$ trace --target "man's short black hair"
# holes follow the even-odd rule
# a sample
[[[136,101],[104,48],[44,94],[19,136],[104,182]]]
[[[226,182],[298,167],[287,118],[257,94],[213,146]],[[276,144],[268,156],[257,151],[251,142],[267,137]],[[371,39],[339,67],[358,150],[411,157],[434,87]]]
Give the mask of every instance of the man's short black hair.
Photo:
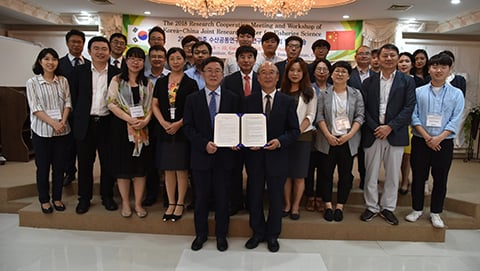
[[[111,51],[111,47],[109,42],[105,37],[101,36],[96,36],[92,38],[91,38],[88,43],[88,50],[91,50],[91,47],[94,42],[104,42],[108,45],[109,51]]]
[[[66,37],[66,42],[68,42],[71,36],[75,36],[73,35],[80,36],[82,39],[84,43],[85,41],[85,36],[84,32],[80,31],[76,29],[73,29],[66,33],[65,39]]]
[[[196,43],[192,46],[192,53],[193,53],[195,49],[203,45],[205,45],[206,46],[208,50],[210,55],[212,55],[212,47],[208,42],[204,41],[200,41]]]
[[[215,62],[219,63],[223,72],[224,67],[224,63],[220,58],[213,56],[211,56],[207,58],[202,62],[200,69],[201,67],[201,71],[204,71],[204,67],[210,63]]]
[[[187,44],[193,41],[198,42],[199,40],[198,38],[192,35],[188,35],[184,37],[181,41],[181,44],[183,48],[186,44]]]
[[[257,51],[254,47],[250,46],[241,46],[237,48],[236,51],[235,55],[237,60],[238,60],[239,56],[244,53],[252,53],[255,59],[256,59],[257,55]]]
[[[386,49],[387,50],[392,50],[396,51],[397,55],[399,54],[399,50],[398,47],[393,44],[389,43],[385,44],[379,48],[379,55],[382,51],[382,50]]]
[[[320,47],[326,47],[328,51],[330,50],[331,46],[329,42],[324,39],[319,39],[317,40],[313,43],[311,48],[313,52],[314,49],[315,51],[315,48]]]
[[[118,33],[114,33],[110,36],[109,41],[109,42],[113,42],[111,41],[115,38],[120,38],[124,40],[126,45],[127,41],[127,37],[124,34],[120,33],[116,32]]]
[[[148,54],[150,57],[150,53],[153,51],[160,51],[164,52],[165,55],[167,55],[167,51],[163,46],[159,45],[155,45],[151,47],[150,48]]]
[[[243,25],[242,25],[238,28],[236,34],[237,34],[237,38],[240,34],[248,34],[252,36],[254,39],[255,35],[255,29],[250,25],[245,24]]]
[[[443,53],[439,53],[431,57],[428,61],[428,65],[429,67],[432,65],[446,65],[450,67],[452,66],[453,62],[452,58],[447,54]]]
[[[150,40],[150,37],[152,33],[157,32],[162,34],[165,42],[166,42],[166,37],[165,32],[162,28],[158,26],[155,26],[151,29],[150,29],[148,37],[148,40]]]
[[[273,39],[275,40],[278,45],[280,41],[280,40],[277,34],[273,32],[267,32],[262,36],[261,41],[261,43],[263,43],[268,40]]]
[[[288,46],[288,43],[293,40],[296,41],[298,41],[300,44],[301,49],[303,46],[303,39],[298,36],[289,36],[285,41],[285,46]]]

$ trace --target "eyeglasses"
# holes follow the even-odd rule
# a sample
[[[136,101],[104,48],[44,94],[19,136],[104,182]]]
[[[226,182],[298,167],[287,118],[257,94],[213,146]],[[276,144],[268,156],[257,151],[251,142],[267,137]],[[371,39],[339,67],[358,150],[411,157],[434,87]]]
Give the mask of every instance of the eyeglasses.
[[[123,41],[117,41],[115,40],[110,43],[113,45],[118,45],[123,46],[127,44]]]
[[[129,57],[126,59],[132,62],[144,62],[144,59],[136,57]]]
[[[299,44],[289,44],[291,43],[287,44],[287,47],[290,48],[297,49],[301,47],[301,45]]]
[[[317,70],[315,71],[318,71],[322,73],[328,73],[329,71],[329,69],[328,68],[320,67],[315,69]]]
[[[224,72],[220,69],[207,69],[203,71],[206,73],[213,74],[219,74]]]
[[[207,50],[201,50],[203,51],[198,50],[194,50],[194,52],[193,53],[198,55],[199,54],[208,55],[209,53],[209,51]]]
[[[150,41],[158,42],[162,42],[165,40],[162,38],[150,38]]]

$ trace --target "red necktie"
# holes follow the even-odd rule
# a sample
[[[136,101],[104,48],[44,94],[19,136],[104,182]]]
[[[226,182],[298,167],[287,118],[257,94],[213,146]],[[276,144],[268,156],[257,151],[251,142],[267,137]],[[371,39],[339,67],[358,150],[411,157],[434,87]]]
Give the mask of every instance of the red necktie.
[[[245,82],[244,87],[244,94],[245,96],[249,96],[251,94],[250,77],[247,75],[245,75],[244,78]]]

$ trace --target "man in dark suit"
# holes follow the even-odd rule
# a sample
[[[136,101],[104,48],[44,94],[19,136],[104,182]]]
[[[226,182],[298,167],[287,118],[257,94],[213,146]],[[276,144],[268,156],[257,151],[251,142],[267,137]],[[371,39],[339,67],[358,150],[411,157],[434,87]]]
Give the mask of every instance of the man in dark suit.
[[[250,217],[250,226],[253,231],[253,235],[245,244],[246,248],[251,249],[257,247],[260,242],[267,241],[268,249],[272,252],[277,252],[279,248],[278,238],[281,232],[282,208],[284,185],[286,179],[288,166],[288,146],[296,140],[300,133],[294,99],[276,90],[276,84],[279,79],[278,67],[269,62],[264,62],[258,69],[258,80],[262,88],[261,92],[254,93],[245,99],[244,113],[265,113],[267,117],[267,145],[262,148],[251,148],[247,150],[245,160],[248,177],[247,192]],[[267,220],[265,220],[263,200],[265,181],[267,185],[269,204],[269,212]]]
[[[286,66],[288,62],[289,61],[295,59],[299,57],[301,53],[303,45],[303,39],[297,36],[289,36],[285,41],[285,51],[287,56],[286,60],[275,63],[279,73],[279,80],[277,81],[276,88],[280,88],[281,82],[282,82],[285,71]]]
[[[209,199],[214,196],[215,202],[215,232],[218,251],[224,251],[228,248],[227,237],[229,223],[228,202],[228,191],[229,180],[234,164],[234,151],[230,148],[218,148],[213,141],[214,130],[213,125],[215,113],[238,113],[240,104],[238,96],[221,88],[220,85],[223,78],[223,61],[216,57],[208,57],[202,64],[200,68],[206,84],[205,88],[188,96],[185,107],[183,120],[184,124],[184,132],[191,143],[191,166],[195,187],[194,194],[195,200],[194,219],[196,236],[190,248],[195,251],[201,249],[208,238],[208,227]]]
[[[361,45],[356,51],[355,58],[357,66],[353,69],[349,79],[347,82],[348,85],[361,91],[362,82],[367,78],[375,74],[375,72],[369,68],[371,61],[371,52],[369,47],[365,45]],[[357,164],[358,170],[360,177],[360,182],[359,186],[362,190],[364,188],[365,174],[365,166],[364,151],[362,146],[360,145],[358,150],[357,157]]]
[[[236,51],[236,55],[237,63],[240,69],[240,71],[235,72],[225,77],[222,84],[222,88],[232,91],[240,97],[242,98],[242,101],[253,93],[260,92],[261,88],[257,80],[257,73],[253,71],[254,64],[256,64],[257,50],[251,46],[240,46]],[[235,215],[236,213],[244,208],[243,189],[243,177],[244,155],[244,151],[241,150],[235,154],[236,158],[235,167],[232,173],[230,187],[230,215]]]
[[[92,58],[92,63],[79,66],[75,68],[70,85],[72,99],[74,120],[74,126],[73,133],[77,142],[78,158],[78,188],[79,202],[76,208],[76,213],[81,214],[86,213],[89,209],[92,197],[93,183],[93,168],[97,149],[99,154],[101,175],[100,179],[102,203],[107,210],[116,210],[118,207],[113,198],[113,192],[114,178],[110,176],[108,168],[108,160],[110,133],[109,132],[110,120],[109,111],[106,104],[107,90],[110,82],[113,76],[119,73],[119,70],[108,64],[110,53],[110,46],[108,40],[103,37],[97,36],[89,40],[88,47],[88,51]]]
[[[70,83],[72,76],[72,72],[75,66],[78,66],[84,64],[90,64],[90,61],[82,56],[83,48],[84,50],[85,34],[77,29],[73,29],[66,33],[66,42],[69,53],[59,60],[59,65],[61,73]],[[64,186],[69,185],[75,178],[76,170],[76,155],[77,157],[76,143],[73,137],[73,133],[67,134],[68,141],[66,149],[66,166],[64,174]],[[73,116],[71,113],[69,117],[70,127],[73,127]]]
[[[398,220],[393,213],[396,207],[401,163],[404,147],[409,144],[408,127],[411,121],[415,103],[415,83],[412,77],[396,71],[399,54],[398,48],[392,44],[386,44],[380,48],[379,56],[381,68],[380,73],[375,74],[364,80],[362,86],[365,108],[365,122],[362,128],[362,142],[365,152],[366,175],[365,179],[364,196],[367,208],[360,217],[362,221],[370,221],[379,213],[389,224],[398,225]],[[383,161],[385,172],[385,180],[383,190],[380,201],[378,191],[378,178],[380,167]]]

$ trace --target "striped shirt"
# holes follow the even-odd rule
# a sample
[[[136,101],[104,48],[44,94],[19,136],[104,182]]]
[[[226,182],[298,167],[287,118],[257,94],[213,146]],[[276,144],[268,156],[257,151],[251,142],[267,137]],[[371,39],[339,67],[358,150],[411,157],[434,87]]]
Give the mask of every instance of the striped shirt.
[[[31,130],[41,137],[49,137],[66,135],[70,133],[70,127],[67,121],[66,129],[61,134],[54,133],[54,128],[33,114],[43,110],[46,114],[48,110],[59,110],[61,115],[63,116],[64,107],[72,108],[69,87],[67,79],[62,76],[55,76],[53,82],[47,82],[43,77],[43,75],[36,75],[28,80],[26,83],[27,98],[30,109]]]

